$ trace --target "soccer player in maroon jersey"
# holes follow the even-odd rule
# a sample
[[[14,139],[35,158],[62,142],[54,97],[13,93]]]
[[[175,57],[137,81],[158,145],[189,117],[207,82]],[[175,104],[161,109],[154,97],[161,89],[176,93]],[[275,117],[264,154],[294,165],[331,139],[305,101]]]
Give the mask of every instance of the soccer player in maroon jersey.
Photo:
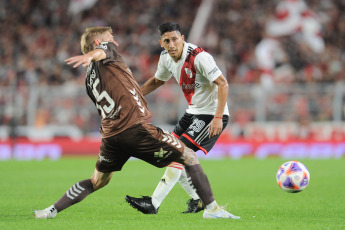
[[[172,77],[176,79],[177,83],[181,86],[182,91],[189,105],[185,113],[173,130],[172,134],[194,151],[202,150],[206,155],[215,144],[219,136],[228,123],[229,117],[229,113],[227,104],[228,84],[226,79],[217,65],[212,56],[201,48],[193,44],[185,42],[184,35],[181,34],[179,25],[171,22],[160,24],[159,29],[161,37],[159,41],[161,46],[164,50],[161,54],[155,75],[144,84],[141,88],[143,95],[148,94],[162,85]],[[145,196],[141,198],[137,198],[129,196],[126,197],[127,201],[134,207],[140,210],[145,209],[142,207],[150,207],[157,213],[160,205],[176,183],[178,182],[192,198],[187,202],[188,208],[184,213],[195,213],[205,209],[197,193],[190,184],[183,165],[177,162],[172,162],[167,168],[165,173],[151,197]]]
[[[76,183],[66,191],[60,199],[46,209],[33,211],[36,219],[47,219],[54,218],[60,212],[74,204],[78,203],[92,193],[107,185],[111,179],[114,171],[120,171],[130,157],[135,157],[158,167],[164,167],[175,161],[185,166],[187,174],[201,199],[206,206],[203,218],[227,218],[238,219],[239,217],[233,215],[223,209],[216,203],[207,177],[203,171],[194,152],[186,146],[170,133],[144,121],[151,116],[143,95],[129,68],[119,53],[110,27],[90,27],[83,33],[81,40],[81,48],[84,55],[71,57],[65,61],[74,67],[81,65],[87,67],[86,76],[86,85],[87,93],[95,105],[102,120],[100,130],[102,138],[99,154],[94,172],[90,179],[86,179]]]

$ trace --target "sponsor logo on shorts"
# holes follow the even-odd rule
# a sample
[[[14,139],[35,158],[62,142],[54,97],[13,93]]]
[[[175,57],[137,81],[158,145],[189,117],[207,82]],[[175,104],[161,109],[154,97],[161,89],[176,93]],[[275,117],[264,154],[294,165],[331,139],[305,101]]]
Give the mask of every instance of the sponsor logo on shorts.
[[[154,157],[157,158],[163,158],[164,154],[168,152],[169,151],[166,151],[161,148],[158,152],[154,152]]]
[[[173,151],[168,151],[170,152],[163,150],[163,148],[161,148],[158,152],[154,152],[154,157],[157,158],[161,158],[156,161],[158,162],[162,161],[162,160],[167,158],[172,152]]]
[[[192,130],[187,133],[190,134],[192,136],[194,136],[194,130]]]
[[[99,162],[105,161],[106,162],[113,162],[111,160],[103,156],[102,157],[99,153]]]

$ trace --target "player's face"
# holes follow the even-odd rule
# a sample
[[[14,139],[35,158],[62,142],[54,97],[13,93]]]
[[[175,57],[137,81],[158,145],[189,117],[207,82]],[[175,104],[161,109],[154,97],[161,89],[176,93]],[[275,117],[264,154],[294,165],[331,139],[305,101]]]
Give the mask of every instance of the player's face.
[[[117,47],[118,45],[118,44],[114,39],[113,34],[112,34],[108,31],[103,34],[102,35],[101,42],[111,42],[115,44]]]
[[[184,45],[184,35],[181,35],[179,32],[175,31],[170,31],[172,32],[167,32],[162,35],[160,41],[160,43],[161,47],[165,49],[173,60],[176,62],[181,58]]]

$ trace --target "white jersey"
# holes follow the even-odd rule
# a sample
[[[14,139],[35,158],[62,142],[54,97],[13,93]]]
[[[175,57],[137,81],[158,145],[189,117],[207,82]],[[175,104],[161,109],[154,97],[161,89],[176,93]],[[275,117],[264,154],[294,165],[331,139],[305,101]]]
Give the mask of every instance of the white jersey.
[[[264,38],[256,45],[255,50],[255,55],[258,67],[263,71],[266,72],[266,71],[273,72],[276,63],[279,62],[283,62],[285,57],[286,56],[284,51],[281,46],[280,42],[276,39],[272,38]]]
[[[200,114],[215,115],[218,103],[218,86],[213,81],[217,79],[222,73],[216,64],[212,56],[201,48],[189,43],[185,42],[181,58],[177,63],[176,63],[165,50],[161,53],[155,77],[162,81],[168,81],[173,76],[181,87],[189,106],[186,112],[192,114]],[[227,103],[223,114],[229,115]]]

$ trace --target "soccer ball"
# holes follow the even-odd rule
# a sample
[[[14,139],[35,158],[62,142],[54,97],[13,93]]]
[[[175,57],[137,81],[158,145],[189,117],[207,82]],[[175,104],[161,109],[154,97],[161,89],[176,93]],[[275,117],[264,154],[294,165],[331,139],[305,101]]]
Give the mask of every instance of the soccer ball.
[[[296,193],[302,191],[308,186],[310,179],[310,175],[308,169],[301,162],[297,161],[288,161],[280,166],[276,175],[277,182],[278,184],[284,191],[292,193]]]

